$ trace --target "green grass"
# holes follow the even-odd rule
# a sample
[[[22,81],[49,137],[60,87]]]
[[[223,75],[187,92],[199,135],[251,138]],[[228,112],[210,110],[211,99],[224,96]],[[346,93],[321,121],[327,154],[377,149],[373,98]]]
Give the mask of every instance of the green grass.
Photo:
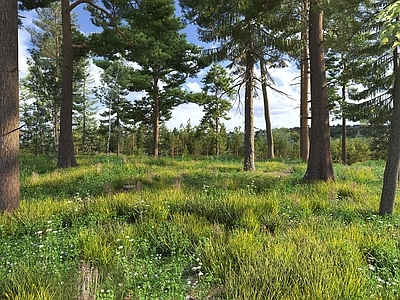
[[[80,167],[66,170],[56,170],[52,159],[39,156],[22,155],[21,172],[21,208],[18,212],[0,215],[0,299],[52,299],[56,300],[117,299],[184,299],[189,295],[195,299],[397,299],[400,295],[400,220],[397,211],[394,216],[383,218],[377,216],[384,164],[372,161],[347,166],[335,165],[336,182],[305,183],[301,180],[307,166],[299,161],[259,161],[255,172],[242,172],[242,160],[206,158],[171,158],[84,156],[78,157]],[[126,185],[134,187],[127,191],[122,188]]]

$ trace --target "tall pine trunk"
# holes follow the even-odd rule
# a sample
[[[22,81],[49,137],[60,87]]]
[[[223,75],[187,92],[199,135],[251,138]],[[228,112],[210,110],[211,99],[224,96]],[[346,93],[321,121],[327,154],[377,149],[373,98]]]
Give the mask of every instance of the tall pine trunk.
[[[117,113],[116,122],[116,137],[117,147],[116,152],[117,156],[119,156],[121,152],[121,134],[122,128],[120,120],[119,113]],[[119,94],[118,97],[119,99]]]
[[[17,1],[2,1],[0,5],[0,211],[11,211],[19,208],[20,194],[19,148],[19,84],[18,61],[18,5]]]
[[[397,186],[399,168],[400,158],[400,71],[398,53],[397,47],[394,52],[395,73],[396,75],[393,98],[393,110],[391,122],[389,141],[388,154],[385,167],[383,185],[380,203],[379,215],[385,215],[392,214],[394,210],[395,201]]]
[[[345,102],[346,96],[346,88],[343,84],[342,89],[342,102],[343,100],[342,107],[342,133],[341,131],[342,138],[341,145],[342,149],[341,150],[342,164],[347,164],[347,157],[346,134],[347,136],[346,129],[346,117],[344,116],[344,112],[343,107]]]
[[[153,145],[152,154],[155,158],[159,156],[159,129],[160,109],[159,97],[158,82],[158,78],[155,78],[153,83],[154,93],[153,99],[154,103],[153,122]]]
[[[269,103],[267,89],[267,72],[264,59],[260,60],[261,73],[261,77],[262,89],[264,104],[264,115],[266,127],[267,142],[268,150],[267,154],[267,158],[274,158],[274,143],[272,131],[272,126],[271,122],[270,113]]]
[[[60,132],[58,148],[58,157],[57,168],[68,168],[77,166],[74,149],[72,126],[73,91],[72,87],[73,79],[73,56],[72,35],[70,15],[70,5],[69,0],[61,0],[62,10],[62,20],[63,42],[62,46],[63,60],[62,83],[62,97],[60,113]]]
[[[309,41],[310,61],[311,83],[311,120],[310,143],[310,150],[307,170],[305,176],[305,180],[322,180],[326,181],[334,179],[330,141],[329,107],[326,78],[324,52],[322,44],[323,42],[323,13],[320,7],[323,0],[311,1],[309,20]]]
[[[217,117],[215,121],[215,131],[216,137],[215,144],[215,153],[217,157],[220,155],[220,141],[219,122],[219,118]]]
[[[82,130],[81,147],[83,152],[87,152],[86,141],[86,136],[87,130],[86,125],[87,111],[86,102],[88,98],[86,87],[86,79],[84,80],[83,93],[84,98],[83,102],[83,106],[82,125]]]
[[[254,138],[254,83],[254,66],[255,62],[252,50],[252,43],[250,42],[247,49],[246,54],[246,71],[245,80],[246,84],[245,93],[245,121],[244,144],[244,171],[254,171],[255,167]]]
[[[304,161],[308,161],[309,151],[309,141],[308,118],[309,120],[308,104],[309,96],[308,98],[309,86],[309,54],[307,41],[308,27],[307,17],[308,5],[308,0],[303,0],[302,9],[302,25],[301,40],[303,44],[301,59],[301,76],[300,109],[300,156]]]

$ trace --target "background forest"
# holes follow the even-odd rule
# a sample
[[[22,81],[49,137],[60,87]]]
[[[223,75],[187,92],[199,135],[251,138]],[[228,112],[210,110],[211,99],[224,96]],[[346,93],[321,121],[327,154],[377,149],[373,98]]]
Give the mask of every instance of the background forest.
[[[201,49],[187,42],[181,31],[185,24],[174,14],[181,9],[171,1],[143,2],[140,9],[132,10],[133,15],[118,15],[122,4],[117,1],[104,1],[103,6],[114,12],[106,18],[96,13],[96,8],[90,7],[94,24],[103,28],[103,32],[90,34],[87,38],[80,33],[77,15],[72,15],[72,26],[74,35],[73,116],[72,124],[75,152],[81,154],[108,152],[120,154],[148,154],[166,156],[189,155],[242,155],[244,148],[244,127],[227,130],[224,123],[231,109],[241,110],[245,75],[240,53],[235,53],[233,44],[240,44],[240,36],[231,37],[230,42],[216,49]],[[376,31],[361,32],[360,27],[367,28],[371,17],[379,11],[381,4],[360,1],[356,6],[347,5],[349,19],[345,21],[336,19],[337,9],[334,4],[325,12],[327,69],[332,119],[343,119],[342,126],[331,128],[333,161],[351,163],[362,160],[386,157],[390,87],[393,77],[388,71],[391,63],[383,59],[391,48],[379,46]],[[20,134],[22,151],[39,154],[57,155],[60,126],[62,67],[62,28],[60,4],[56,2],[49,7],[37,9],[37,19],[32,23],[36,26],[26,28],[31,35],[28,64],[28,74],[21,81],[21,123],[25,125]],[[275,128],[271,122],[267,93],[262,88],[278,90],[268,70],[285,67],[286,62],[297,63],[301,72],[303,43],[300,35],[304,6],[286,7],[284,3],[279,8],[271,11],[271,15],[281,15],[285,21],[277,24],[268,32],[261,27],[258,33],[268,44],[256,51],[263,51],[263,59],[254,64],[259,78],[254,78],[256,96],[264,99],[266,129],[255,129],[255,157],[308,158],[301,150],[308,141],[302,132],[309,124],[299,120],[300,128]],[[169,128],[164,124],[170,119],[173,108],[184,103],[195,103],[203,107],[203,117],[197,126],[189,122],[177,128]],[[184,90],[181,86],[189,76],[193,76],[207,66],[204,77],[199,79],[203,92],[195,93]],[[93,62],[102,69],[101,82],[96,83],[89,67]],[[373,72],[366,70],[371,60],[380,57],[382,61]],[[350,128],[346,124],[345,119],[362,122],[363,126]],[[110,19],[130,22],[129,27],[124,24],[114,28]],[[156,21],[169,26],[161,35]],[[358,44],[349,44],[347,36],[354,34]],[[190,51],[191,57],[176,56],[179,51]],[[210,69],[209,60],[221,60],[222,64],[214,63]],[[347,146],[338,140],[350,139]],[[352,132],[345,133],[339,128],[348,128]],[[277,37],[272,40],[266,38],[266,34]],[[291,32],[277,35],[286,28]],[[171,45],[170,34],[177,40]],[[191,6],[182,2],[183,10]],[[200,35],[200,39],[205,42],[211,41]],[[156,11],[160,12],[158,16],[149,15]],[[310,100],[306,90],[305,102]]]

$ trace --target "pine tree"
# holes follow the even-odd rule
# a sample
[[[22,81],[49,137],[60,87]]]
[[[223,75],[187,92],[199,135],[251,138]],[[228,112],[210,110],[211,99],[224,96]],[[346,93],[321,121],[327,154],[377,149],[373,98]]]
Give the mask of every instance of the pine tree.
[[[32,115],[36,116],[41,126],[40,130],[36,136],[44,139],[40,142],[46,150],[50,150],[54,153],[58,149],[60,126],[60,114],[62,98],[62,63],[63,59],[62,52],[62,34],[61,11],[58,3],[53,3],[45,8],[36,9],[38,18],[32,22],[36,27],[28,27],[27,29],[31,36],[31,47],[29,50],[31,56],[28,60],[28,74],[22,81],[25,90],[29,91],[29,101],[34,103],[31,111]],[[86,59],[78,57],[74,57],[74,61],[75,67],[73,73],[74,84],[72,88],[75,95],[78,94],[79,85],[85,80],[87,63]],[[49,128],[52,130],[52,145],[47,144],[49,140],[46,134]],[[77,32],[75,25],[77,16],[72,14],[73,31]]]
[[[19,83],[18,64],[18,6],[16,1],[3,1],[1,5],[0,18],[0,116],[0,172],[1,176],[0,185],[0,212],[18,209],[19,205],[20,197],[19,144],[19,102],[18,87]]]
[[[324,180],[326,181],[334,179],[333,169],[330,144],[329,109],[328,92],[326,86],[326,79],[324,55],[323,42],[323,13],[321,8],[322,0],[313,0],[310,5],[309,24],[309,39],[310,61],[311,85],[311,121],[310,144],[310,151],[307,169],[304,178],[307,180]]]
[[[268,77],[270,76],[267,70],[266,66],[266,62],[263,57],[260,59],[261,79],[262,91],[264,103],[264,115],[266,127],[267,144],[268,146],[267,158],[274,158],[274,143],[272,131],[272,127],[270,115],[270,111],[268,95],[267,89],[268,87]]]
[[[376,39],[374,18],[371,18],[377,8],[376,3],[371,3],[374,1],[365,1],[351,0],[349,1],[338,1],[333,4],[325,6],[326,21],[325,38],[324,45],[326,49],[326,58],[330,97],[330,106],[336,108],[332,111],[336,117],[342,119],[342,163],[346,163],[347,158],[346,149],[346,122],[348,118],[355,120],[359,114],[358,109],[354,105],[352,110],[347,109],[352,105],[349,101],[349,95],[355,94],[352,86],[361,83],[366,87],[371,84],[371,80],[365,85],[364,79],[369,72],[367,68],[362,67],[367,61],[370,68],[372,56],[377,55],[375,46],[370,46],[378,43],[372,40]]]
[[[24,125],[23,129],[21,131],[20,136],[21,148],[27,150],[31,153],[44,155],[54,153],[53,141],[54,143],[53,132],[50,120],[52,119],[47,108],[44,99],[36,98],[32,98],[31,92],[22,86],[22,90],[20,93],[20,97],[21,109],[20,118]]]
[[[102,12],[103,15],[107,16],[109,23],[116,25],[113,16],[107,10],[90,0],[82,0],[76,1],[71,4],[69,0],[61,0],[62,39],[62,99],[60,109],[60,133],[58,151],[58,156],[57,167],[62,168],[67,168],[76,166],[77,164],[75,156],[72,127],[73,95],[73,77],[74,57],[85,55],[85,51],[77,51],[77,47],[73,52],[74,44],[74,35],[78,37],[78,41],[82,42],[84,39],[83,35],[77,31],[74,32],[71,20],[71,13],[75,7],[84,3],[93,8]],[[57,2],[57,0],[20,0],[22,9],[33,9],[39,7],[47,7],[52,3]],[[84,48],[80,47],[81,50]]]
[[[301,45],[302,49],[300,57],[300,66],[301,78],[300,85],[301,83],[300,100],[300,156],[304,161],[308,161],[309,151],[309,130],[308,128],[309,120],[309,64],[308,34],[308,4],[309,0],[303,0],[301,10]]]
[[[137,113],[132,117],[136,120],[152,126],[153,135],[153,156],[158,156],[159,138],[159,126],[170,118],[172,109],[185,101],[186,93],[180,88],[189,76],[194,76],[199,69],[198,60],[199,50],[197,46],[188,43],[185,35],[180,32],[183,28],[181,20],[175,16],[175,8],[173,0],[144,0],[138,1],[132,6],[124,2],[103,0],[104,6],[113,8],[121,23],[119,30],[121,37],[116,43],[109,42],[118,38],[103,20],[101,15],[95,15],[95,24],[103,26],[104,33],[92,36],[92,42],[98,50],[97,54],[106,56],[113,60],[117,55],[121,55],[127,60],[135,63],[139,66],[131,75],[131,81],[127,87],[130,91],[146,91],[146,96],[134,102]],[[107,48],[107,51],[101,51],[100,45],[118,45],[113,49]]]
[[[388,153],[385,169],[379,212],[380,215],[393,214],[396,195],[400,165],[400,62],[398,48],[400,44],[400,39],[398,33],[400,29],[399,22],[398,22],[400,14],[400,5],[397,1],[386,7],[380,14],[378,21],[384,22],[381,31],[381,44],[383,45],[387,44],[392,45],[394,70],[395,80],[392,93],[393,101],[393,107],[391,117],[390,131]]]
[[[210,49],[207,53],[214,60],[226,60],[231,61],[233,65],[243,65],[242,81],[239,85],[245,86],[244,113],[245,117],[244,140],[244,170],[255,170],[254,155],[254,92],[256,79],[255,74],[255,67],[262,57],[266,61],[268,56],[275,57],[275,52],[284,49],[291,43],[291,33],[282,35],[283,22],[288,29],[292,24],[292,15],[286,14],[286,10],[282,10],[283,1],[261,1],[257,0],[249,1],[210,0],[202,1],[180,0],[185,17],[190,21],[198,25],[199,39],[207,43],[220,43],[220,48]]]
[[[214,147],[216,156],[219,156],[220,152],[220,148],[221,132],[220,132],[222,119],[228,120],[228,113],[232,107],[232,102],[234,94],[232,87],[233,82],[232,78],[228,76],[226,69],[217,64],[213,64],[202,80],[204,94],[198,104],[203,107],[204,115],[200,122],[202,127],[211,131],[215,136]]]
[[[85,60],[80,63],[84,64],[79,68],[75,68],[82,71],[79,77],[75,80],[74,89],[76,91],[74,94],[73,126],[74,132],[74,138],[77,151],[85,153],[93,153],[96,148],[96,133],[98,125],[96,117],[97,111],[95,106],[98,102],[98,100],[93,98],[91,85],[93,85],[94,81],[89,72],[88,67],[88,61]]]
[[[113,150],[119,155],[121,151],[121,139],[123,132],[126,128],[135,121],[131,119],[132,104],[125,98],[128,94],[124,87],[128,78],[128,73],[129,69],[124,60],[111,61],[97,61],[98,66],[104,68],[104,72],[101,75],[102,86],[97,88],[96,94],[100,101],[106,108],[104,112],[100,114],[104,119],[100,122],[107,128],[107,153],[111,152],[110,144],[112,136],[115,138],[116,144]]]
[[[33,21],[34,27],[28,27],[27,30],[31,36],[31,47],[29,50],[31,56],[28,60],[28,74],[22,81],[23,85],[29,92],[29,98],[34,100],[34,113],[38,116],[39,120],[51,120],[51,123],[46,122],[48,127],[51,127],[52,133],[52,146],[45,144],[45,148],[52,149],[53,154],[57,150],[59,137],[59,125],[61,98],[62,66],[62,55],[61,51],[62,39],[61,13],[59,4],[54,3],[45,8],[41,8],[36,10],[38,17]],[[43,139],[41,143],[46,144],[46,136],[42,135]]]

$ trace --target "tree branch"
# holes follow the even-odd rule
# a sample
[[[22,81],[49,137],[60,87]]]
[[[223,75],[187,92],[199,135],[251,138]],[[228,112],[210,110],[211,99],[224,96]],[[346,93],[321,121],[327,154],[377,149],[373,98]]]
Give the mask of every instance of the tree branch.
[[[21,126],[6,133],[1,136],[4,137],[14,132],[19,130],[25,126],[25,125],[26,124],[22,125]]]
[[[126,41],[130,43],[131,41],[118,27],[118,25],[116,24],[114,16],[110,14],[107,10],[100,6],[92,2],[92,0],[78,0],[76,1],[70,5],[70,11],[71,11],[80,4],[82,4],[84,3],[100,11],[101,12],[110,20],[111,26],[113,26],[118,34],[123,37]]]

